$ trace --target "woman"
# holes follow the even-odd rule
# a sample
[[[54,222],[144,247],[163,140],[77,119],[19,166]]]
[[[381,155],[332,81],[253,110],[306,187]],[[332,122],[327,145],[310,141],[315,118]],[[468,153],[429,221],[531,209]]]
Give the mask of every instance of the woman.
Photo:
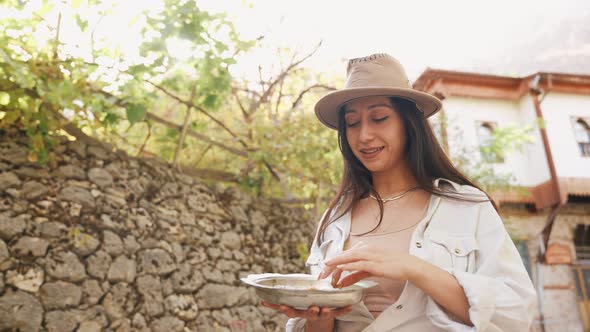
[[[516,249],[505,229],[495,207],[486,194],[454,167],[440,147],[426,119],[441,108],[441,102],[433,96],[412,89],[405,73],[398,61],[386,54],[376,54],[348,61],[346,88],[326,95],[316,105],[316,115],[323,124],[337,130],[345,167],[340,189],[321,220],[307,262],[312,274],[324,279],[330,276],[334,287],[345,287],[365,278],[377,281],[379,285],[369,290],[362,302],[349,307],[332,309],[313,306],[304,311],[266,302],[262,305],[279,310],[289,316],[286,331],[528,331],[535,303],[535,291]]]

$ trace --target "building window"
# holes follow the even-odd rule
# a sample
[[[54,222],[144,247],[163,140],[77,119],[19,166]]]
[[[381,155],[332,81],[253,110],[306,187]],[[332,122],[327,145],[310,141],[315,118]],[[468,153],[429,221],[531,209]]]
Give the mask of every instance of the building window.
[[[576,118],[574,124],[574,129],[576,140],[578,144],[580,151],[581,155],[585,157],[590,157],[590,127],[587,121],[581,118]]]
[[[483,160],[487,162],[496,163],[500,163],[504,162],[503,156],[497,151],[493,150],[493,134],[496,124],[491,122],[477,122],[477,133],[479,144],[480,152]]]
[[[578,224],[575,229],[574,234],[574,242],[576,253],[576,261],[579,263],[586,263],[586,264],[590,262],[590,225]]]

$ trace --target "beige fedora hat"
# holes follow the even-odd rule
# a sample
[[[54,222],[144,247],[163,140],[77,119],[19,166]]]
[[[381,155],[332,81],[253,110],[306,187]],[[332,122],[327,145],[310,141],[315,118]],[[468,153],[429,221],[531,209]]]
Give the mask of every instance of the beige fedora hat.
[[[392,96],[404,98],[413,101],[426,118],[441,110],[442,104],[439,99],[429,94],[413,89],[401,64],[394,58],[387,54],[381,53],[349,60],[347,68],[347,78],[343,89],[331,92],[321,98],[315,105],[315,113],[321,123],[332,129],[338,129],[338,113],[343,104],[352,100],[368,96]]]

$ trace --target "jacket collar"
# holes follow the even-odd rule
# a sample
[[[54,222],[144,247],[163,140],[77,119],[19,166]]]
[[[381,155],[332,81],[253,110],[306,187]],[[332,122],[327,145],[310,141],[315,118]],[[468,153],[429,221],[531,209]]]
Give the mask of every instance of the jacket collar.
[[[461,185],[445,178],[438,178],[433,181],[433,183],[434,187],[440,189],[446,182],[446,184],[450,184],[455,192],[460,192],[461,188]]]

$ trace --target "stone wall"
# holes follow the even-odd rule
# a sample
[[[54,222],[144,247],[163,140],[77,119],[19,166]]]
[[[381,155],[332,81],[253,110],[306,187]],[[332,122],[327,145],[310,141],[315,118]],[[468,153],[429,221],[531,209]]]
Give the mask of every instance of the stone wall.
[[[233,188],[225,189],[207,186],[156,161],[132,158],[101,143],[89,144],[62,138],[56,148],[57,161],[46,167],[39,167],[28,161],[27,138],[19,134],[10,136],[0,131],[0,275],[0,330],[39,331],[271,331],[282,330],[285,317],[259,305],[253,290],[240,284],[239,277],[252,273],[272,272],[291,273],[305,271],[296,246],[309,244],[314,225],[304,211],[282,207],[267,201],[254,199]]]

